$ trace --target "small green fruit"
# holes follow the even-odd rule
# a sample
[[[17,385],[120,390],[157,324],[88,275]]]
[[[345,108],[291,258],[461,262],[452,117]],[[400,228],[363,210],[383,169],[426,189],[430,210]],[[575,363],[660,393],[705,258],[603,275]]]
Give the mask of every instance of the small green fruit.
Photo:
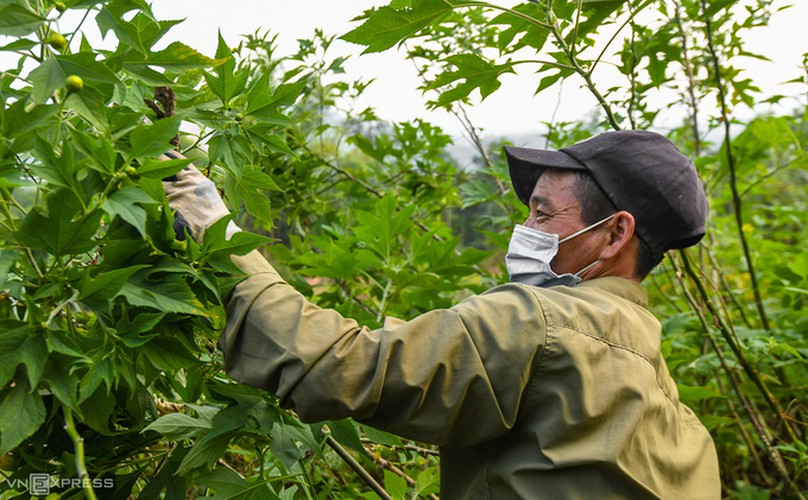
[[[130,166],[125,169],[125,173],[129,176],[131,177],[136,175],[137,173],[137,171],[135,167]]]
[[[54,5],[57,10],[61,13],[63,13],[67,10],[67,6],[62,2],[55,2]]]
[[[244,118],[243,114],[239,113],[235,115],[235,120],[238,122],[242,122]]]
[[[82,78],[76,75],[71,75],[66,78],[65,82],[65,86],[69,92],[74,93],[80,93],[84,87],[84,83]]]
[[[61,33],[52,32],[45,38],[45,42],[54,49],[60,52],[62,52],[66,49],[68,44],[66,39]]]

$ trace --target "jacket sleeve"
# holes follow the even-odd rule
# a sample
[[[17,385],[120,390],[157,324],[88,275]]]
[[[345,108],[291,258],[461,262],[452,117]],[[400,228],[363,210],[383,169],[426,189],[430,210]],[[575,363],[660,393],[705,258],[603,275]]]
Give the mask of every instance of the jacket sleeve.
[[[235,380],[264,389],[277,395],[284,406],[293,406],[302,420],[309,422],[349,417],[401,436],[448,447],[467,446],[497,437],[513,427],[523,394],[538,363],[545,340],[545,322],[539,302],[528,288],[510,283],[469,299],[450,309],[431,311],[407,322],[389,318],[380,329],[371,330],[333,311],[315,306],[282,279],[261,255],[255,252],[233,259],[249,276],[236,287],[229,303],[227,326],[218,343],[224,354],[226,372]]]

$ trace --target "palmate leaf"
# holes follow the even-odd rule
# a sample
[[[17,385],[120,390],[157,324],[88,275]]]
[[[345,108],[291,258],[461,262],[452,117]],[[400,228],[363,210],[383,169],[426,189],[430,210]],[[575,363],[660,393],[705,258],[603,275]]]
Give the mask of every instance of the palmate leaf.
[[[34,32],[46,19],[35,12],[31,9],[27,2],[21,1],[6,1],[0,2],[0,35],[19,36],[24,36]]]
[[[527,47],[540,51],[549,37],[550,31],[528,20],[508,12],[505,12],[493,18],[491,23],[508,26],[499,35],[498,40],[501,50],[505,53],[505,48],[513,43],[512,47],[508,48],[506,52],[512,52],[520,48]],[[525,3],[514,7],[513,10],[534,18],[541,21],[544,16],[541,5],[533,3]]]
[[[66,107],[73,109],[77,114],[86,120],[98,130],[103,132],[107,132],[109,128],[106,112],[106,103],[103,94],[95,88],[87,87],[80,93],[71,93],[67,98],[65,102]]]
[[[277,191],[281,190],[274,181],[257,166],[253,165],[247,165],[240,169],[228,167],[228,174],[225,180],[225,189],[226,197],[230,200],[241,200],[251,214],[265,221],[271,221],[271,208],[267,191]]]
[[[157,204],[157,202],[141,189],[133,186],[127,186],[111,195],[103,203],[102,207],[109,215],[112,220],[118,215],[122,219],[136,228],[144,239],[146,236],[146,230],[147,216],[146,211],[139,205]]]
[[[137,169],[137,173],[141,178],[158,179],[163,179],[175,175],[186,166],[192,163],[193,159],[188,158],[175,159],[162,161],[161,160],[149,159],[144,160],[141,165]]]
[[[66,189],[58,189],[50,194],[47,199],[47,214],[38,207],[31,210],[23,220],[16,234],[17,239],[23,244],[31,248],[45,250],[54,255],[62,255],[83,253],[89,251],[95,247],[96,243],[92,238],[98,230],[102,212],[97,210],[85,215],[79,215],[81,208],[78,201],[73,193]]]
[[[0,403],[0,455],[4,454],[16,447],[35,432],[44,423],[46,415],[45,407],[41,397],[37,391],[32,391],[26,379],[18,380],[16,384]]]
[[[145,307],[160,311],[205,316],[209,315],[189,286],[180,275],[171,273],[164,276],[155,277],[156,273],[154,269],[144,269],[135,273],[123,286],[120,293],[131,305]]]
[[[0,320],[0,360],[0,386],[5,386],[12,378],[19,364],[25,364],[30,385],[34,386],[38,383],[48,356],[48,349],[43,335],[36,335],[28,324],[13,320]]]
[[[391,194],[375,203],[374,212],[362,211],[357,211],[356,216],[361,225],[353,229],[355,236],[364,243],[382,259],[389,258],[394,247],[398,247],[398,239],[413,222],[413,215],[416,209],[414,205],[403,206],[400,210],[396,210],[397,206],[396,200]]]
[[[502,74],[514,72],[511,63],[495,65],[475,54],[462,54],[448,57],[446,61],[455,67],[455,71],[444,71],[426,88],[433,89],[439,89],[459,80],[463,80],[450,90],[442,92],[436,103],[440,106],[445,106],[455,101],[465,99],[474,89],[478,89],[483,100],[501,86],[499,79]]]
[[[196,418],[183,413],[170,413],[159,418],[147,426],[142,432],[151,431],[157,432],[170,439],[176,440],[181,439],[194,438],[209,431],[212,424],[210,415],[201,415]]]
[[[217,61],[224,61],[215,67],[215,75],[205,72],[204,77],[206,82],[213,93],[220,98],[223,104],[228,105],[231,98],[240,94],[245,90],[247,81],[250,73],[247,69],[236,71],[236,63],[225,40],[219,31],[218,40],[218,44],[215,56]]]
[[[248,105],[243,114],[254,116],[265,122],[284,125],[294,123],[289,118],[277,111],[278,108],[288,106],[294,103],[302,93],[307,83],[306,79],[297,82],[279,85],[274,92],[270,92],[270,84],[269,73],[266,73],[251,86],[248,96]]]
[[[87,156],[90,160],[89,166],[95,170],[105,174],[111,174],[115,172],[117,153],[109,141],[104,138],[92,136],[77,129],[71,129],[70,132],[75,144],[79,150]]]
[[[109,31],[113,31],[118,40],[127,47],[133,48],[142,54],[146,56],[147,50],[141,38],[139,29],[134,24],[123,19],[122,14],[131,9],[119,9],[115,13],[103,6],[96,17],[96,22],[103,36],[106,36]]]
[[[52,56],[45,60],[39,67],[32,71],[29,77],[33,87],[31,96],[34,102],[38,104],[44,104],[56,90],[63,87],[67,76],[76,75],[84,80],[86,92],[88,84],[108,84],[121,85],[122,83],[115,74],[106,64],[96,61],[96,54],[84,52],[80,53],[61,56]]]
[[[0,110],[0,135],[10,138],[22,136],[26,134],[30,134],[34,129],[44,124],[46,120],[58,112],[59,105],[52,105],[36,106],[29,110],[26,110],[27,101],[23,99],[20,99]]]
[[[452,2],[445,0],[412,0],[411,5],[399,8],[384,6],[372,12],[360,26],[340,37],[346,41],[367,46],[363,53],[381,52],[388,49],[405,40],[430,24],[439,20],[451,12],[456,5],[461,5],[465,2]]]
[[[104,310],[108,307],[109,302],[121,289],[130,276],[135,272],[149,266],[143,265],[137,265],[100,273],[92,277],[89,272],[82,273],[81,281],[76,285],[80,293],[77,299],[91,307]]]
[[[130,136],[131,144],[131,148],[127,157],[127,162],[136,158],[151,157],[155,157],[172,148],[170,141],[176,136],[181,120],[181,116],[171,116],[158,121],[152,125],[139,127],[132,131]]]
[[[174,42],[161,51],[147,54],[142,56],[133,52],[128,53],[124,58],[123,67],[128,70],[138,72],[143,72],[150,66],[157,66],[174,71],[183,71],[216,66],[225,63],[228,59],[211,59],[181,42]]]

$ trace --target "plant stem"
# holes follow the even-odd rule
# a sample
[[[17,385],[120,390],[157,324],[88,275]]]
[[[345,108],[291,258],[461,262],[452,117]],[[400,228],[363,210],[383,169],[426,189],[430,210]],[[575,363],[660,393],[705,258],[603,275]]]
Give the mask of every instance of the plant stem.
[[[362,465],[351,456],[345,448],[341,445],[331,436],[327,436],[326,442],[354,471],[370,488],[384,500],[392,500],[392,498],[384,489],[370,474]]]
[[[687,90],[690,102],[689,103],[691,110],[691,121],[694,144],[694,155],[698,158],[701,154],[701,148],[700,133],[698,123],[698,111],[699,113],[698,102],[695,92],[695,79],[693,71],[693,65],[689,53],[688,39],[681,18],[681,7],[680,2],[676,1],[674,3],[675,12],[674,21],[681,35],[682,53],[684,61],[684,66],[687,77]]]
[[[395,465],[382,457],[373,451],[365,447],[366,450],[373,460],[376,463],[383,468],[388,470],[405,479],[406,483],[413,488],[417,487],[417,481]],[[430,494],[426,496],[432,500],[438,500],[438,496],[434,494]]]
[[[578,61],[576,56],[561,34],[557,19],[552,9],[552,5],[548,4],[546,11],[549,22],[548,26],[557,43],[566,55],[574,71],[584,79],[587,87],[595,97],[606,114],[607,119],[613,129],[617,131],[621,129],[613,113],[610,105],[596,87],[591,77],[591,71],[584,69]]]
[[[717,54],[713,43],[711,21],[705,16],[704,20],[708,49],[711,56],[718,94],[721,115],[724,127],[724,141],[730,178],[730,185],[732,196],[734,212],[738,233],[751,282],[752,289],[762,326],[766,330],[771,330],[767,317],[761,295],[747,240],[743,230],[742,203],[738,192],[736,168],[732,151],[732,146],[729,115],[727,107],[722,76]],[[701,0],[702,12],[706,11],[705,0]]]
[[[83,438],[78,432],[76,428],[71,409],[67,407],[63,407],[65,422],[65,429],[72,440],[74,445],[76,466],[77,472],[82,482],[82,486],[86,498],[93,500],[98,500],[86,469]]]
[[[512,9],[485,2],[468,2],[457,6],[454,8],[475,7],[484,7],[505,12],[536,26],[546,29],[550,29],[550,25],[535,18]]]

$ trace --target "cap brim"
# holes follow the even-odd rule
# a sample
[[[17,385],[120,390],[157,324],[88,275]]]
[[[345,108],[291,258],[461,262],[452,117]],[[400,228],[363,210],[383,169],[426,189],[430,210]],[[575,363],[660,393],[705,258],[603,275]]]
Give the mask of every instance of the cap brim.
[[[525,205],[529,205],[530,198],[537,181],[544,169],[549,168],[572,170],[587,170],[585,166],[569,155],[561,151],[544,150],[506,146],[504,150],[507,158],[512,185],[517,196]]]

